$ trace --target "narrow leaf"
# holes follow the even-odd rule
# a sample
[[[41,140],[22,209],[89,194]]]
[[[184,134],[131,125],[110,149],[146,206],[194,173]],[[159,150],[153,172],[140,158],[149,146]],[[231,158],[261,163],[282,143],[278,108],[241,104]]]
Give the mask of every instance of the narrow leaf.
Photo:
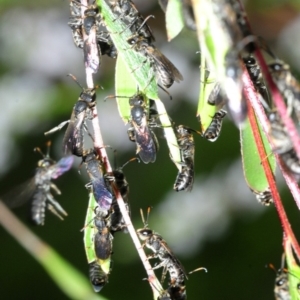
[[[208,71],[204,54],[204,52],[201,52],[201,56],[200,79],[200,92],[198,105],[197,110],[197,116],[199,119],[201,128],[201,132],[204,133],[211,123],[213,117],[217,111],[217,107],[213,105],[208,104],[208,98],[212,91],[216,83],[214,74]]]
[[[169,0],[168,3],[166,13],[166,25],[168,41],[170,41],[176,37],[181,31],[184,26],[184,23],[182,13],[182,5],[181,0]]]
[[[94,221],[93,223],[94,217],[94,213],[95,209],[97,206],[97,204],[95,200],[93,192],[89,192],[89,199],[87,212],[85,220],[84,229],[84,245],[88,263],[91,263],[96,260],[96,257],[94,247],[94,241],[93,241],[95,233],[94,228]]]
[[[121,96],[122,98],[117,97],[116,99],[120,116],[126,125],[130,120],[130,111],[129,98],[136,94],[137,90],[137,84],[130,73],[129,73],[123,60],[121,56],[120,55],[117,59],[116,67],[115,82],[116,96]],[[122,97],[128,97],[127,99]]]
[[[254,139],[253,130],[250,125],[248,118],[245,124],[245,128],[240,131],[241,135],[241,145],[242,159],[245,178],[248,185],[251,189],[257,192],[262,192],[266,190],[269,186],[259,155],[259,153]],[[256,121],[258,128],[259,132],[262,139],[266,155],[264,159],[268,159],[270,165],[273,173],[275,172],[276,165],[276,161],[272,152],[271,148],[263,131],[260,124]]]

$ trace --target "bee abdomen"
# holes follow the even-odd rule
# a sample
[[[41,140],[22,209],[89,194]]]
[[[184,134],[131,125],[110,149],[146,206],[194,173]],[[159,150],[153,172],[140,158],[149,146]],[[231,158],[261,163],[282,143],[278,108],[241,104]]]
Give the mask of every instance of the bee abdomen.
[[[95,261],[89,264],[89,277],[92,284],[95,292],[100,292],[101,290],[108,281],[108,277],[103,270],[102,270],[100,265]]]

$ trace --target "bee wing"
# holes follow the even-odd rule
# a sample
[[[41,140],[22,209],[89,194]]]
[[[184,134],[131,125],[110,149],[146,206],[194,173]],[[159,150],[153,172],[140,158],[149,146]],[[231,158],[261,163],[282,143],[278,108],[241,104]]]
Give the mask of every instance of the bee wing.
[[[135,131],[135,138],[138,148],[138,153],[140,157],[144,163],[155,162],[156,158],[157,146],[156,141],[156,137],[152,131],[147,125],[143,124],[142,126],[137,126],[134,121],[132,124],[133,124]]]
[[[177,267],[181,269],[186,278],[188,278],[187,275],[187,274],[183,266],[180,261],[179,261],[175,255],[171,250],[167,244],[163,239],[161,242],[161,244],[166,251],[171,257],[173,262],[177,265]]]
[[[86,113],[85,111],[84,111],[80,113],[75,118],[75,114],[74,110],[73,110],[70,121],[64,136],[63,141],[63,150],[64,154],[68,155],[69,154],[77,153],[77,151],[80,147],[83,142],[83,128],[82,128]]]
[[[96,255],[98,258],[104,260],[108,259],[112,252],[112,236],[106,227],[101,233],[99,232],[96,233],[94,237],[94,243]]]
[[[66,172],[71,168],[74,161],[74,157],[72,156],[66,156],[61,159],[54,165],[48,168],[51,169],[48,171],[52,172],[51,178],[55,179],[62,175],[62,174]]]
[[[98,178],[94,178],[91,180],[93,188],[93,193],[95,198],[97,202],[100,207],[101,208],[105,210],[109,210],[111,206],[112,202],[113,199],[112,194],[108,189],[103,178],[99,179]]]
[[[157,49],[149,46],[146,49],[147,54],[152,58],[153,58],[156,63],[157,67],[168,73],[171,78],[175,81],[178,82],[183,80],[183,76],[170,60],[165,56]]]
[[[20,206],[24,204],[29,200],[31,199],[34,193],[36,188],[35,181],[35,177],[33,177],[13,189],[1,197],[1,199],[7,206],[11,208],[15,208]]]
[[[91,29],[89,36],[88,34],[88,38],[84,41],[83,52],[84,50],[84,57],[85,67],[91,71],[93,73],[97,73],[101,63],[101,48],[98,46],[96,36],[96,29],[94,26],[92,31]]]

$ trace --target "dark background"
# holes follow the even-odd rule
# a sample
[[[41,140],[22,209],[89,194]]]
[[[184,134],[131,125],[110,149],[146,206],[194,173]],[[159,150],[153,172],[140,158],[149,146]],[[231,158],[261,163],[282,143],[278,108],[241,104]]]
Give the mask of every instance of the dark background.
[[[224,123],[221,138],[215,143],[209,143],[196,136],[196,180],[192,193],[175,193],[172,188],[176,175],[176,170],[170,159],[161,131],[157,130],[160,146],[157,162],[150,165],[131,163],[124,170],[130,186],[130,203],[134,225],[138,228],[143,227],[138,210],[151,205],[153,209],[149,221],[151,228],[162,234],[188,271],[203,266],[208,269],[208,273],[201,272],[191,275],[187,283],[188,299],[274,299],[273,289],[275,273],[265,266],[270,262],[279,268],[282,251],[282,231],[274,207],[265,208],[258,204],[242,179],[239,143],[239,131],[228,119]],[[1,147],[0,162],[0,196],[33,176],[39,155],[33,152],[33,147],[40,146],[44,151],[46,139],[43,133],[68,118],[79,93],[79,87],[64,75],[71,72],[84,84],[84,72],[81,53],[73,44],[67,23],[69,15],[69,1],[52,1],[11,1],[3,1],[0,10],[0,120]],[[56,198],[70,215],[62,222],[48,212],[44,227],[32,227],[28,221],[29,205],[14,211],[34,232],[83,273],[89,276],[80,229],[83,227],[88,197],[84,185],[87,181],[85,171],[77,172],[81,160],[77,160],[72,170],[55,181],[63,194]],[[166,95],[161,95],[171,117],[178,123],[198,129],[199,125],[195,116],[199,89],[199,73],[198,44],[194,33],[184,30],[171,44],[166,42],[164,15],[155,1],[140,1],[137,5],[145,16],[155,14],[155,20],[150,19],[149,23],[157,39],[157,45],[172,61],[184,75],[185,81],[170,88],[174,101],[169,101]],[[0,292],[3,299],[67,299],[41,267],[6,231],[0,228]],[[299,71],[299,54],[294,51],[300,44],[297,39],[299,24],[299,11],[292,1],[283,5],[278,1],[271,1],[271,5],[260,6],[268,1],[251,1],[248,10],[254,33],[263,36],[294,69],[296,76]],[[108,283],[101,293],[109,299],[153,299],[148,284],[143,280],[145,273],[129,236],[118,232],[114,240],[113,270]],[[126,128],[118,116],[115,101],[102,101],[105,96],[113,93],[114,60],[104,58],[96,83],[100,83],[106,90],[97,92],[100,121],[105,143],[118,150],[117,164],[121,165],[134,155],[134,145],[129,142],[126,135]],[[299,236],[299,213],[283,183],[280,179],[281,195],[296,236]],[[58,161],[63,131],[52,136],[52,157]]]

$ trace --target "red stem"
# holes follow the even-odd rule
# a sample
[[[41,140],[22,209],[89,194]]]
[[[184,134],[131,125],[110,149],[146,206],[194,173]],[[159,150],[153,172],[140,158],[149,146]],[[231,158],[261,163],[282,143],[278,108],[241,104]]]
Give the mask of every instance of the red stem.
[[[286,128],[292,142],[295,151],[299,160],[300,160],[300,137],[298,133],[297,129],[293,121],[290,117],[287,112],[286,106],[281,94],[273,80],[266,63],[261,53],[260,49],[256,49],[255,54],[257,58],[262,71],[267,82],[272,96],[273,101],[280,116],[282,121]]]
[[[248,114],[249,120],[261,160],[262,165],[268,181],[274,202],[283,230],[286,235],[290,240],[297,255],[300,259],[300,248],[297,240],[292,230],[291,226],[289,222],[280,198],[277,188],[275,180],[274,175],[267,159],[264,159],[267,157],[258,126],[256,116],[252,107],[256,108],[259,106],[261,106],[255,90],[254,89],[252,82],[247,71],[244,69],[243,77],[244,89],[244,93],[247,99],[248,107]],[[256,112],[260,121],[262,120],[262,125],[267,136],[269,140],[268,131],[269,125],[266,121],[266,117],[264,113],[259,108]],[[278,161],[278,156],[276,156],[276,157]]]

